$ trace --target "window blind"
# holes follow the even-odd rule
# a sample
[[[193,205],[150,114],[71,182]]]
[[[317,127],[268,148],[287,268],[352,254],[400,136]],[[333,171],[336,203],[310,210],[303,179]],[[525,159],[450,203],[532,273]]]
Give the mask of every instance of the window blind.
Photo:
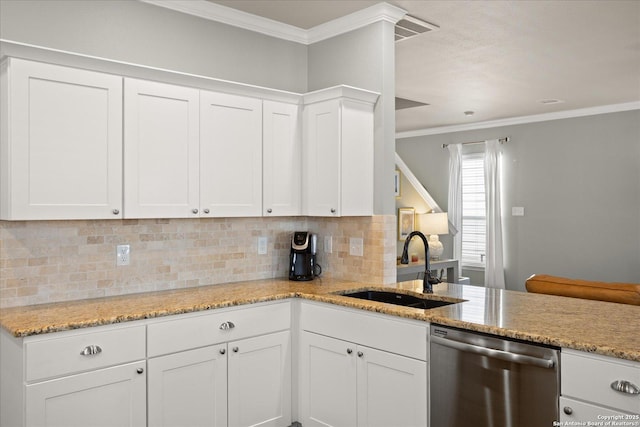
[[[469,153],[462,156],[461,180],[462,184],[462,254],[461,265],[468,267],[485,267],[486,233],[486,215],[484,173],[484,158],[483,153]]]

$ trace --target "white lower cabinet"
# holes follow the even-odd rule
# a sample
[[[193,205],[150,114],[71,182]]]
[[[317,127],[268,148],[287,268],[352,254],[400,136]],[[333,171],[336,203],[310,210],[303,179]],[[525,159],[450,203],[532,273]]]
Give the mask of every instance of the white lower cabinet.
[[[567,349],[563,349],[561,359],[561,377],[560,418],[562,425],[611,425],[640,425],[640,363],[629,361]],[[622,424],[606,424],[606,421],[615,421]],[[585,424],[568,424],[572,422]]]
[[[37,383],[26,386],[26,426],[69,427],[104,427],[123,426],[137,427],[146,425],[146,407],[145,394],[146,384],[144,372],[145,361],[137,362]]]
[[[285,302],[169,317],[163,320],[150,323],[147,329],[149,427],[223,427],[261,426],[266,427],[287,427],[292,421],[291,350],[291,308],[289,302]]]
[[[352,427],[385,426],[427,426],[427,365],[426,356],[427,336],[426,323],[398,320],[347,309],[303,303],[301,313],[301,331],[299,363],[299,389],[300,421],[305,427],[314,426]]]
[[[148,364],[149,373],[148,390],[149,426],[209,426],[214,427],[227,426],[227,366],[226,345],[207,347],[149,359]]]
[[[291,366],[290,331],[275,333],[149,359],[148,392],[149,426],[162,427],[176,426],[203,427],[244,426],[288,426],[291,422]]]
[[[291,425],[291,389],[291,338],[289,330],[228,343],[228,426],[262,426],[266,427],[287,426]]]
[[[85,427],[134,427],[145,426],[147,421],[146,385],[145,325],[116,325],[16,338],[2,330],[0,336],[0,427]]]
[[[301,341],[302,345],[301,366],[301,386],[302,394],[301,402],[302,424],[308,426],[426,426],[426,362],[308,332],[303,332]]]

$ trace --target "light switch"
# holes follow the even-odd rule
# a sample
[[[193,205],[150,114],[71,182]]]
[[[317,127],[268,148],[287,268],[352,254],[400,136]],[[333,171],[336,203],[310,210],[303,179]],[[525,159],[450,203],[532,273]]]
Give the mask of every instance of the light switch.
[[[267,254],[267,245],[268,241],[267,237],[258,237],[258,253],[259,255],[263,255]]]
[[[363,256],[363,239],[361,238],[350,238],[349,241],[349,246],[350,250],[349,251],[350,255],[357,256]]]
[[[327,253],[332,253],[332,236],[325,236],[324,241],[324,252]]]
[[[523,216],[525,215],[524,211],[524,207],[512,207],[512,216]]]

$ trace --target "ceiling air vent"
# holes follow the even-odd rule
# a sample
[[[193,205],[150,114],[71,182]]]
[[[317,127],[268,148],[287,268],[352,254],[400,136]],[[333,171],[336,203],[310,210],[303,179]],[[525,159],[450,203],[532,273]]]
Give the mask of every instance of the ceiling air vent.
[[[439,26],[430,23],[410,15],[406,15],[395,25],[395,41],[401,41],[424,33],[438,30]]]

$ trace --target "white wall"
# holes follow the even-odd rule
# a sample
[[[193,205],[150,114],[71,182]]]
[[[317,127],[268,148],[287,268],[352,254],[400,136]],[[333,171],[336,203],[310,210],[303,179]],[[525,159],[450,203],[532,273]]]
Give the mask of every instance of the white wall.
[[[441,144],[489,139],[510,136],[512,141],[502,146],[505,262],[507,288],[523,291],[526,278],[535,273],[594,280],[640,283],[640,110],[630,111],[471,131],[402,139],[396,141],[397,151],[443,209],[447,211],[448,173],[448,154]],[[511,217],[511,206],[525,207],[525,217]],[[442,239],[450,249],[450,239]]]

